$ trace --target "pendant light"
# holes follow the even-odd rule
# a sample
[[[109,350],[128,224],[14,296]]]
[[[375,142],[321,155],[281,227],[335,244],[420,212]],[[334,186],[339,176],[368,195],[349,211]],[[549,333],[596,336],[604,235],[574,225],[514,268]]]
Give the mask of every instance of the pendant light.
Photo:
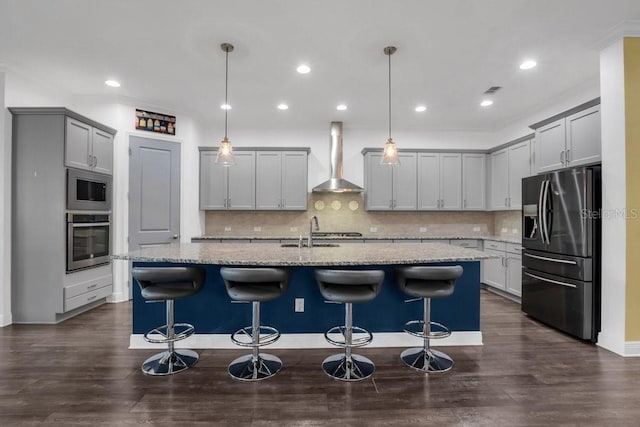
[[[228,58],[229,52],[233,52],[234,46],[228,43],[221,44],[221,48],[225,53],[225,104],[222,106],[225,112],[224,133],[224,138],[220,143],[216,159],[216,163],[225,166],[230,166],[235,164],[232,146],[227,136],[227,120],[230,107],[228,103]]]
[[[383,51],[388,57],[388,69],[389,83],[388,87],[389,91],[389,103],[388,107],[389,115],[389,136],[384,148],[381,164],[384,164],[394,166],[400,164],[397,148],[391,136],[391,55],[395,53],[397,49],[393,46],[386,46]]]

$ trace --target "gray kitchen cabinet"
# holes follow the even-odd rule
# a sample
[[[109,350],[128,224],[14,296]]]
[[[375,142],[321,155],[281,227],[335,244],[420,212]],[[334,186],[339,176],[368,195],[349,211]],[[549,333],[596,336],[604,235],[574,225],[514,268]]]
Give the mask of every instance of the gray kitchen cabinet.
[[[460,153],[418,153],[418,210],[460,210],[462,206],[462,157]]]
[[[217,153],[215,149],[201,149],[200,154],[200,210],[255,210],[255,151],[243,151],[236,149],[234,153],[235,165],[227,167],[219,165],[215,163]]]
[[[601,162],[601,132],[600,105],[594,105],[547,123],[532,125],[536,132],[536,145],[535,149],[536,171],[540,173],[587,164]]]
[[[258,151],[256,157],[256,210],[307,210],[307,177],[308,151],[302,151]]]
[[[381,165],[382,153],[368,152],[365,156],[365,210],[416,210],[417,204],[417,158],[416,153],[399,152],[400,166]]]
[[[113,173],[113,135],[84,122],[71,117],[66,117],[65,154],[65,166],[94,171],[110,175]]]
[[[486,206],[486,155],[481,153],[464,153],[462,156],[462,210],[485,210]]]
[[[462,247],[466,248],[477,249],[480,247],[480,243],[478,240],[474,239],[451,239],[450,242],[451,245],[456,246]]]
[[[490,208],[493,210],[517,210],[521,209],[522,200],[521,189],[521,179],[531,175],[531,154],[530,150],[531,144],[531,140],[524,140],[496,151],[490,154],[491,169],[490,180]]]
[[[521,246],[518,244],[508,243],[486,240],[484,246],[484,252],[495,256],[495,258],[486,259],[482,261],[482,282],[496,289],[517,297],[521,297],[522,277],[521,279],[522,269]]]
[[[11,300],[13,323],[57,323],[105,302],[105,298],[113,293],[112,264],[107,264],[85,269],[67,272],[68,225],[65,220],[67,208],[67,166],[98,171],[96,167],[87,167],[90,155],[98,158],[97,166],[103,166],[102,160],[109,161],[100,172],[112,174],[111,162],[112,142],[115,130],[64,108],[9,108],[12,115],[12,143],[13,167],[11,185],[14,198],[11,208],[11,229],[15,236],[11,243]]]

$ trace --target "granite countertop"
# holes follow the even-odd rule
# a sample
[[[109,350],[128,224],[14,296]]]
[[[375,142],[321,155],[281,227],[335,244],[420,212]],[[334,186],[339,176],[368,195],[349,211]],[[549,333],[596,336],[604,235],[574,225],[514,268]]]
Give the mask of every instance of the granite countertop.
[[[266,243],[258,245],[249,245],[242,243],[177,243],[167,246],[146,248],[128,253],[113,255],[111,259],[145,262],[161,262],[230,265],[275,266],[329,266],[416,264],[435,262],[464,261],[476,261],[492,257],[484,252],[440,243],[386,243],[376,244],[354,243],[337,247],[325,247],[301,248],[293,247],[283,248],[280,243]]]
[[[364,235],[362,236],[322,236],[314,237],[314,240],[390,240],[398,241],[405,240],[464,240],[469,239],[474,240],[488,240],[508,243],[521,244],[522,242],[521,237],[509,237],[481,235],[463,236],[458,235],[452,236],[426,236],[422,235],[410,236],[379,236]],[[209,236],[205,235],[192,238],[192,242],[212,240],[298,240],[298,236],[235,236],[211,235]],[[308,238],[304,234],[303,239]]]

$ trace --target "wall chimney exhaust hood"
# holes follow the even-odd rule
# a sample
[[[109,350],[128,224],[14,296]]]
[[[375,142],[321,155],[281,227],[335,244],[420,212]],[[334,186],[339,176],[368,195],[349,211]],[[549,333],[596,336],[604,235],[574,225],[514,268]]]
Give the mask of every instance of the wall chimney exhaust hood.
[[[331,129],[330,164],[331,171],[330,179],[313,188],[312,192],[319,193],[359,193],[364,191],[364,189],[348,181],[343,178],[343,149],[342,126],[342,122],[331,122]]]

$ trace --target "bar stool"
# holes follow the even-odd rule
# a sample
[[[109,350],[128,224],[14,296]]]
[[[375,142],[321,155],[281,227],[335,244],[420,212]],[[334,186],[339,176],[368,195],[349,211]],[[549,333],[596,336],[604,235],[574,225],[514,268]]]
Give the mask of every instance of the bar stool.
[[[353,354],[351,349],[369,344],[372,340],[372,334],[364,328],[353,326],[352,315],[352,304],[371,301],[379,294],[384,277],[384,270],[335,270],[321,269],[314,272],[321,293],[327,301],[345,303],[345,326],[336,326],[325,332],[325,338],[330,344],[345,348],[344,353],[329,356],[323,361],[322,366],[325,373],[335,379],[345,381],[356,381],[365,379],[371,376],[375,370],[375,365],[371,360],[361,355]],[[329,336],[336,333],[341,333],[344,340],[334,340]],[[366,335],[358,338],[352,337],[354,333]]]
[[[232,361],[228,368],[229,374],[236,379],[246,381],[255,381],[271,377],[282,368],[282,361],[276,356],[259,352],[259,347],[274,343],[281,336],[278,330],[270,326],[260,325],[260,302],[272,300],[282,295],[288,287],[290,272],[284,269],[270,268],[240,268],[222,267],[220,272],[223,279],[229,296],[236,301],[253,302],[252,326],[243,328],[233,333],[231,339],[236,345],[252,348],[252,354],[242,356]]]
[[[194,326],[187,323],[174,323],[174,300],[191,296],[201,291],[205,278],[205,270],[201,268],[187,267],[134,267],[132,271],[132,276],[139,284],[142,297],[148,302],[155,302],[166,301],[166,324],[155,328],[143,335],[146,342],[167,344],[168,349],[149,358],[140,366],[145,374],[159,376],[170,375],[187,369],[196,363],[199,358],[198,354],[194,351],[186,349],[174,349],[174,343],[192,335],[194,331]],[[160,338],[156,338],[151,335],[160,335]]]
[[[401,357],[405,364],[414,369],[424,372],[447,372],[453,367],[453,360],[444,353],[430,348],[430,339],[437,339],[449,337],[452,332],[444,325],[430,320],[430,306],[431,298],[438,298],[450,296],[454,290],[455,281],[462,275],[464,269],[460,266],[412,266],[396,268],[396,278],[399,288],[408,295],[424,299],[424,311],[423,320],[412,320],[405,324],[405,332],[423,339],[423,347],[406,349],[401,353]],[[437,330],[432,330],[432,326],[436,326]]]

